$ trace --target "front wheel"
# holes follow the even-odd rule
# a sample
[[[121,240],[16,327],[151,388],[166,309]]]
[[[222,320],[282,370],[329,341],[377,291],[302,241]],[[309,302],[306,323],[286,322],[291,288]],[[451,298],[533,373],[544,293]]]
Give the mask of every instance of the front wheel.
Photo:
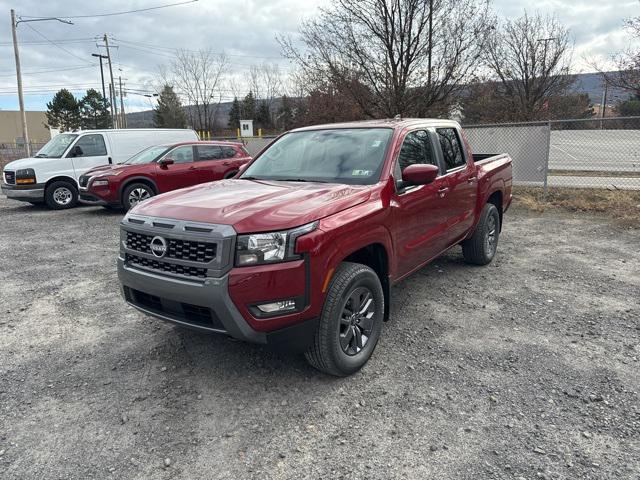
[[[376,346],[381,332],[384,312],[384,296],[380,280],[376,273],[366,265],[344,262],[337,268],[328,291],[323,310],[313,343],[305,355],[309,363],[320,371],[337,376],[345,376],[355,373],[369,360]]]
[[[491,262],[496,253],[500,231],[500,215],[495,205],[488,203],[484,207],[481,213],[479,221],[473,234],[470,238],[462,242],[463,255],[466,262],[478,265],[485,265]]]
[[[45,202],[49,208],[58,210],[71,208],[76,206],[78,201],[78,192],[76,188],[72,183],[65,181],[55,181],[48,186],[45,191]]]
[[[128,210],[142,201],[150,198],[155,195],[155,191],[148,185],[141,183],[135,183],[126,187],[123,192],[121,202],[124,209]]]

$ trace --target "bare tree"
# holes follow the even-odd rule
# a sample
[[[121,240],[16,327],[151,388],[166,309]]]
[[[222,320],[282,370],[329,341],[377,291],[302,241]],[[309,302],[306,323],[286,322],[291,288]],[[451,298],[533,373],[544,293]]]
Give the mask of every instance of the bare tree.
[[[265,102],[269,110],[271,116],[274,114],[274,100],[283,94],[283,83],[281,71],[277,64],[270,64],[266,62],[260,65],[251,65],[249,76],[250,83],[249,87],[257,100]]]
[[[605,72],[601,71],[609,85],[615,87],[625,90],[640,98],[640,50],[634,50],[630,48],[626,51],[618,54],[614,56],[613,60],[616,67],[617,72]],[[625,19],[625,26],[633,38],[640,40],[640,16],[632,18]]]
[[[207,130],[213,130],[215,126],[215,117],[222,98],[222,87],[224,77],[227,71],[228,61],[226,56],[222,54],[216,54],[208,49],[195,52],[184,50],[178,50],[175,60],[171,63],[169,71],[172,81],[189,106],[188,112],[192,125],[196,128]]]
[[[487,65],[495,76],[499,87],[498,95],[509,104],[512,115],[511,120],[531,120],[541,118],[548,113],[550,99],[566,94],[567,90],[575,81],[575,77],[569,75],[572,45],[570,43],[568,31],[554,16],[544,16],[538,13],[531,15],[527,13],[515,20],[507,20],[492,34],[487,50]]]
[[[478,64],[493,21],[486,0],[333,0],[330,7],[321,9],[318,17],[301,25],[299,33],[306,50],[299,50],[290,38],[279,38],[285,56],[295,61],[304,72],[308,81],[316,85],[331,85],[342,94],[350,96],[359,106],[366,116],[424,115],[435,105],[446,100],[452,93],[460,88]]]

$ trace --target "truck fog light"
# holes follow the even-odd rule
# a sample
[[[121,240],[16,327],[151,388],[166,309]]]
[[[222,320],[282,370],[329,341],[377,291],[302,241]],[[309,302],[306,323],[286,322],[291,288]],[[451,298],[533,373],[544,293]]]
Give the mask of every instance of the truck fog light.
[[[266,313],[270,313],[291,311],[296,309],[296,304],[295,300],[286,300],[258,305],[256,306],[261,312]]]

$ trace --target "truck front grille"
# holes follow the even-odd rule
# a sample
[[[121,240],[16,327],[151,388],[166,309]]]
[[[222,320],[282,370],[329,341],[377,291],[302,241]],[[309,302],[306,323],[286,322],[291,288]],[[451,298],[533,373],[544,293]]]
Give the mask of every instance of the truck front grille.
[[[5,183],[8,184],[15,184],[15,172],[11,171],[4,171],[4,175]]]
[[[206,278],[207,270],[206,268],[195,267],[176,264],[165,262],[161,260],[155,260],[127,253],[125,256],[125,261],[128,265],[140,267],[166,273],[202,279]]]
[[[190,241],[166,238],[168,244],[165,256],[174,259],[191,261],[205,263],[211,262],[216,256],[217,244],[204,242]],[[154,236],[135,232],[126,231],[126,244],[127,248],[144,253],[151,253],[150,244]]]

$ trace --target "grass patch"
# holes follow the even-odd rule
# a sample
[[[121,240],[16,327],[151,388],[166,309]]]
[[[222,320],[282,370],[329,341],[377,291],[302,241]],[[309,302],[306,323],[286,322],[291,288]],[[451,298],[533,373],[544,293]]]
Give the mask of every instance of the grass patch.
[[[626,227],[640,228],[640,191],[622,190],[566,188],[549,187],[545,201],[543,197],[543,189],[532,187],[517,187],[513,188],[514,204],[536,212],[542,212],[551,208],[558,208],[573,212],[579,212],[603,215]]]

